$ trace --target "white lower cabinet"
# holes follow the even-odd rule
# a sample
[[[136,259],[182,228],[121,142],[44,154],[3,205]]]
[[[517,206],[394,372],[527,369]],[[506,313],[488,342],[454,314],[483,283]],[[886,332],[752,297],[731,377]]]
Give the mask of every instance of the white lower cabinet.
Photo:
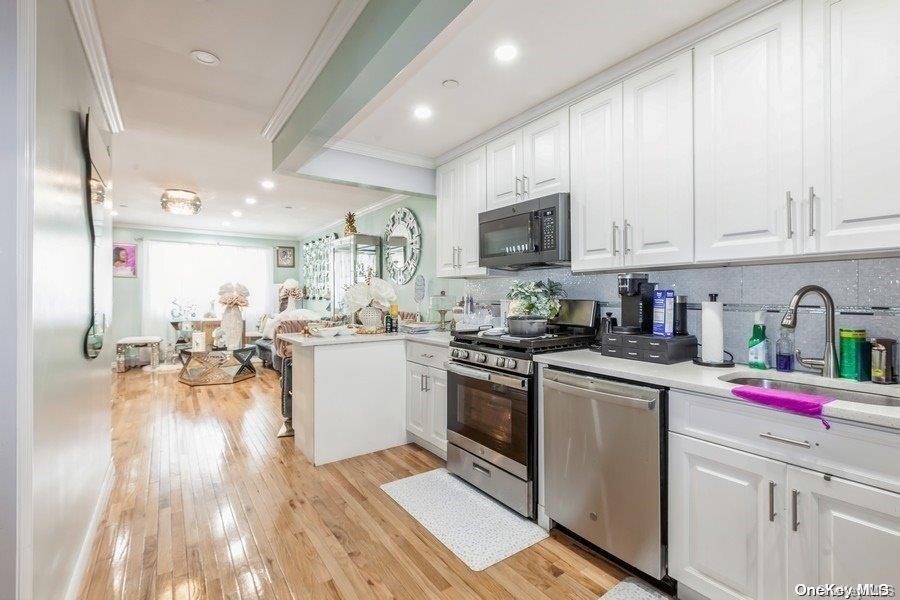
[[[788,593],[792,598],[798,585],[811,586],[829,584],[888,584],[900,591],[900,495],[802,468],[787,466],[787,491],[789,495],[788,572]]]
[[[446,450],[447,378],[445,370],[413,362],[407,360],[406,417],[407,432],[415,436],[414,442],[426,442],[425,448],[431,451],[437,450],[444,458]]]
[[[767,599],[784,598],[785,583],[784,537],[786,533],[784,506],[786,467],[783,463],[670,432],[669,437],[669,574],[676,580],[713,599]]]
[[[900,571],[897,566],[900,555],[900,494],[862,484],[671,432],[669,436],[669,573],[676,581],[714,600],[745,598],[774,599],[796,597],[798,586],[876,584],[891,585],[900,590]]]

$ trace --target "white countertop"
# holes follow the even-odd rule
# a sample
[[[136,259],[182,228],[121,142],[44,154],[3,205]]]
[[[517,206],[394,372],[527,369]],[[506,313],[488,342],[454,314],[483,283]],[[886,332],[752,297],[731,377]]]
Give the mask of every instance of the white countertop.
[[[845,379],[833,380],[806,373],[783,373],[772,370],[755,370],[743,365],[732,368],[701,367],[689,361],[667,365],[609,357],[588,349],[540,354],[534,358],[539,363],[642,382],[666,387],[736,399],[730,392],[737,384],[722,381],[718,378],[723,375],[737,374],[755,377],[765,377],[890,396],[900,398],[900,385],[882,385]],[[823,406],[823,416],[900,429],[900,406],[881,406],[836,400]]]
[[[332,337],[309,336],[298,334],[281,334],[279,338],[301,347],[308,347],[363,343],[369,343],[404,340],[408,340],[438,346],[448,346],[451,339],[449,332],[432,332],[424,334],[409,334],[401,333],[340,335]]]

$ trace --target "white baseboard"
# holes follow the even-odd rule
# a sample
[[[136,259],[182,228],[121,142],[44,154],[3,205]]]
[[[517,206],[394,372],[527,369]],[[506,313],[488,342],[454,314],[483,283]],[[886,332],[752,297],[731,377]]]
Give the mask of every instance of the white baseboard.
[[[446,460],[446,450],[439,447],[408,431],[407,432],[407,441],[410,443],[414,443],[429,452],[437,456],[443,460]]]
[[[114,478],[114,468],[111,461],[102,484],[99,496],[82,543],[76,563],[64,596],[65,600],[75,600],[79,591],[90,564],[91,553],[93,545],[99,530],[99,526],[108,503]]]

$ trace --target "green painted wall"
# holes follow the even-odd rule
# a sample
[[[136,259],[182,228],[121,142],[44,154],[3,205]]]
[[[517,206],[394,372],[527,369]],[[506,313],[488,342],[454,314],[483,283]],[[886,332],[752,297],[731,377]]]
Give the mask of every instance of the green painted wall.
[[[384,229],[392,212],[399,207],[407,207],[416,215],[422,234],[422,251],[419,266],[416,275],[422,274],[428,283],[428,295],[434,295],[444,290],[452,297],[462,296],[465,288],[465,280],[436,278],[436,202],[434,198],[416,197],[408,197],[374,211],[357,217],[357,228],[359,233],[383,236]],[[400,286],[395,284],[398,294],[398,303],[401,310],[414,311],[418,309],[414,300],[414,286],[412,280],[408,284]],[[308,238],[304,239],[302,243],[315,239],[332,232],[339,236],[343,235],[343,224],[337,227],[321,230]],[[327,303],[323,301],[308,301],[306,305],[314,310],[324,310]],[[301,272],[304,260],[301,247]]]
[[[241,246],[274,248],[276,246],[293,246],[298,260],[292,269],[275,267],[273,275],[274,283],[279,283],[290,277],[299,278],[299,246],[297,240],[281,240],[275,239],[203,234],[145,229],[133,229],[126,227],[113,227],[113,242],[138,243],[138,278],[113,278],[113,310],[110,339],[114,341],[123,337],[141,334],[142,307],[141,286],[143,272],[142,268],[139,238],[180,242],[219,243]]]

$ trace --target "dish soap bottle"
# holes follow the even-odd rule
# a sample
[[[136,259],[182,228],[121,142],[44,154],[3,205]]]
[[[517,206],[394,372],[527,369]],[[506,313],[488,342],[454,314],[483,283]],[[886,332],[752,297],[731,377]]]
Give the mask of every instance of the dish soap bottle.
[[[768,354],[768,341],[766,337],[766,331],[763,313],[760,311],[755,313],[754,323],[751,337],[748,343],[749,350],[748,357],[748,366],[752,368],[761,369],[769,369]]]
[[[776,344],[776,370],[783,372],[792,372],[794,369],[794,346],[790,330],[786,328],[782,328],[781,335]]]

